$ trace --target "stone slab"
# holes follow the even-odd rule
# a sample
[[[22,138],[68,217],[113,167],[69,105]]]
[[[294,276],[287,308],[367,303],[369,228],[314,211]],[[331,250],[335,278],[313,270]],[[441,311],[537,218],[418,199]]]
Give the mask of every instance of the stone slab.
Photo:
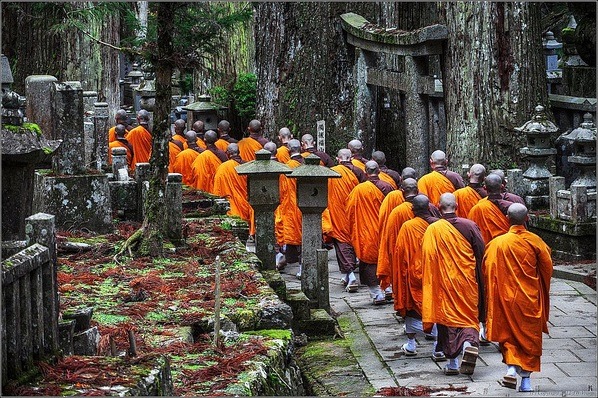
[[[582,377],[595,376],[597,371],[596,362],[589,363],[583,362],[562,362],[553,364],[569,376]]]
[[[565,338],[574,336],[577,337],[595,337],[595,334],[591,332],[583,326],[555,326],[549,330],[551,338]]]

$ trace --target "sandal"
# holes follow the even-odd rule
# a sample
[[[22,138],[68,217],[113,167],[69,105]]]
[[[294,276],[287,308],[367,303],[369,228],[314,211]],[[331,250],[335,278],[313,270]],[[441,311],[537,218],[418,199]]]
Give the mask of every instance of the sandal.
[[[405,355],[405,356],[409,357],[416,356],[417,354],[417,350],[409,350],[407,347],[407,343],[406,343],[402,345],[401,350]]]
[[[470,346],[464,349],[464,350],[460,368],[459,367],[459,372],[466,375],[473,375],[475,367],[478,356],[478,347]]]
[[[458,375],[459,373],[459,369],[451,368],[447,365],[444,368],[444,374],[447,375],[451,376],[454,375]]]
[[[498,380],[498,382],[501,386],[512,389],[516,389],[517,383],[517,378],[514,376],[506,375],[502,377],[504,378]]]

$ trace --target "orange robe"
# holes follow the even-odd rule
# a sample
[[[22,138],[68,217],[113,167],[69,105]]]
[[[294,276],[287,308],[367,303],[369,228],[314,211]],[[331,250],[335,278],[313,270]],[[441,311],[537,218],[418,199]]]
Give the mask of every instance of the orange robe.
[[[176,157],[181,151],[180,147],[170,140],[168,144],[169,146],[169,161],[168,172],[173,174],[174,170],[174,166],[176,158]]]
[[[384,230],[388,217],[394,208],[401,204],[405,201],[402,190],[395,190],[387,194],[382,203],[379,213],[379,225],[380,231]]]
[[[478,307],[478,287],[476,279],[476,260],[472,246],[454,226],[446,220],[441,219],[429,225],[423,237],[421,257],[423,268],[423,287],[422,322],[430,324],[436,323],[455,328],[473,328],[479,331]]]
[[[197,138],[196,142],[199,148],[206,150],[207,149],[207,145],[203,139],[199,138]],[[186,141],[185,142],[185,149],[188,148],[188,145]]]
[[[451,181],[446,177],[437,171],[433,171],[421,177],[418,181],[418,188],[421,194],[426,195],[431,203],[438,207],[440,196],[444,193],[453,193],[455,189]]]
[[[385,196],[370,180],[359,184],[352,190],[347,199],[346,208],[347,217],[350,221],[350,229],[351,243],[355,251],[357,257],[362,261],[369,264],[377,264],[380,232],[378,226],[378,216],[380,207]]]
[[[282,147],[277,148],[276,157],[277,158],[279,162],[284,163],[286,164],[290,159],[290,153],[288,147],[285,145],[280,146]]]
[[[365,162],[363,162],[357,159],[351,159],[351,163],[355,166],[359,168],[363,171],[365,171]]]
[[[338,165],[330,168],[340,174],[342,178],[332,178],[328,179],[328,206],[323,215],[323,232],[343,243],[351,243],[350,228],[350,220],[345,210],[345,206],[347,199],[353,188],[360,183],[354,173],[348,168],[342,165]],[[329,220],[330,225],[329,229],[326,223]],[[326,214],[328,211],[328,217]]]
[[[187,143],[186,138],[182,136],[179,134],[174,134],[171,139],[174,140],[179,141],[183,148],[182,150],[186,149],[188,147]],[[176,145],[178,146],[180,150],[180,146]]]
[[[262,144],[255,139],[247,137],[242,139],[238,143],[240,156],[246,162],[257,159],[256,158],[255,152],[263,148]]]
[[[195,187],[195,175],[192,169],[192,164],[199,154],[200,153],[192,149],[187,148],[179,153],[176,157],[174,163],[173,168],[173,172],[182,174],[182,183],[190,187]]]
[[[297,187],[295,178],[289,178],[282,174],[279,179],[280,193],[279,217],[282,224],[283,235],[282,240],[283,244],[298,245],[302,245],[302,214],[297,204]],[[296,160],[292,159],[287,164],[292,170],[302,164]]]
[[[469,186],[455,190],[453,193],[455,195],[458,206],[456,210],[456,216],[464,218],[468,218],[469,212],[473,206],[479,202],[482,198],[478,192],[474,189]]]
[[[412,202],[405,202],[393,209],[389,216],[384,229],[380,231],[380,238],[378,258],[377,275],[380,281],[380,288],[385,289],[392,284],[394,289],[395,282],[393,277],[396,273],[393,269],[394,262],[393,258],[394,248],[399,231],[404,223],[414,217]]]
[[[191,167],[195,176],[195,188],[209,193],[213,193],[214,183],[214,176],[218,167],[223,163],[211,150],[205,150],[196,157]]]
[[[423,298],[422,285],[422,276],[421,247],[424,233],[429,225],[428,222],[420,217],[416,217],[406,221],[403,225],[398,234],[394,248],[393,276],[392,280],[394,303],[394,310],[397,311],[405,318],[407,311],[414,310],[420,315],[422,312],[422,302]]]
[[[108,143],[110,143],[116,141],[116,130],[115,132],[116,126],[114,126],[110,128],[108,132]],[[125,135],[126,137],[126,132]]]
[[[510,223],[508,219],[501,211],[498,207],[487,198],[482,198],[469,212],[467,218],[475,222],[479,227],[485,244],[487,244],[494,238],[507,232],[510,227]]]
[[[134,152],[133,163],[131,167],[131,171],[135,169],[137,163],[142,163],[149,162],[150,157],[152,148],[152,135],[142,124],[130,130],[126,137],[126,138],[133,147]]]
[[[397,191],[398,187],[394,179],[388,174],[384,172],[380,171],[379,174],[379,178],[383,181],[387,182],[388,183],[392,186],[395,191],[396,189]]]
[[[115,141],[109,142],[108,149],[108,164],[111,165],[112,163],[112,149],[115,148],[122,147],[126,149],[127,153],[126,152],[127,163],[130,170],[133,159],[133,155],[127,146],[123,144],[119,141],[117,140],[113,140]]]
[[[522,369],[530,371],[540,371],[540,358],[542,354],[542,332],[548,333],[547,323],[549,316],[549,298],[550,282],[553,270],[550,249],[540,237],[526,230],[524,226],[511,226],[507,233],[492,240],[486,247],[484,258],[484,274],[487,292],[487,317],[486,324],[488,340],[499,342],[503,356],[503,363],[511,365],[519,365]]]
[[[230,209],[227,214],[237,216],[249,223],[250,227],[250,235],[255,234],[254,215],[253,209],[248,201],[247,182],[247,176],[238,174],[234,168],[240,164],[236,159],[230,159],[218,166],[214,178],[213,194],[224,197],[228,199],[230,204]]]
[[[226,152],[229,142],[220,138],[214,144],[216,147],[224,152]]]

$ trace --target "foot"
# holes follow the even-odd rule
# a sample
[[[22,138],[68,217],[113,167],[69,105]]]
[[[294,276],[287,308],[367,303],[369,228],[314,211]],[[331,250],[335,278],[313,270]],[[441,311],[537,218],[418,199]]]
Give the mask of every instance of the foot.
[[[382,305],[387,304],[387,300],[386,300],[384,295],[382,294],[380,294],[376,296],[377,297],[373,299],[373,304],[376,305]]]
[[[431,357],[434,362],[440,362],[447,361],[445,354],[441,351],[438,352],[433,352]]]
[[[445,365],[444,370],[444,374],[447,375],[458,375],[459,373],[459,369],[455,368],[452,368],[448,366],[450,365]]]
[[[409,349],[407,343],[406,343],[402,345],[401,350],[407,357],[417,356],[417,351],[415,348],[412,350]]]
[[[358,288],[359,286],[357,282],[355,281],[352,282],[346,285],[346,289],[345,287],[346,292],[350,293],[354,293],[358,292]]]
[[[345,278],[341,278],[340,280],[340,284],[341,283],[343,287],[346,287],[348,283],[348,282]]]
[[[437,337],[432,334],[425,334],[425,340],[431,341],[435,341]]]
[[[468,375],[473,375],[478,355],[478,348],[473,346],[469,346],[464,349],[461,363],[460,370],[459,368],[460,373]]]
[[[521,392],[533,392],[534,390],[531,385],[531,379],[528,377],[522,377],[520,386],[518,391]]]

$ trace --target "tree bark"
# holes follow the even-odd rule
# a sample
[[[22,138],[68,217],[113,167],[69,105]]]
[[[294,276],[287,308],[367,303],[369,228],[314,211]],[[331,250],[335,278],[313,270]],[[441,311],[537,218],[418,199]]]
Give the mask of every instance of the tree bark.
[[[326,151],[333,155],[356,135],[354,124],[354,108],[355,94],[353,84],[354,50],[345,42],[339,16],[350,11],[372,18],[377,8],[376,3],[341,3],[329,2],[295,3],[260,2],[255,4],[255,22],[256,74],[258,78],[256,112],[264,127],[265,133],[270,138],[276,137],[279,129],[285,126],[289,128],[297,138],[306,133],[315,134],[317,120],[326,120]]]
[[[120,97],[120,57],[118,51],[106,46],[100,46],[102,64],[101,62],[101,76],[98,93],[98,100],[108,103],[109,116],[108,120],[112,121],[121,104]],[[107,18],[105,26],[101,31],[101,40],[110,44],[118,45],[120,41],[120,18],[113,16]]]
[[[151,170],[150,186],[145,204],[145,218],[143,222],[143,236],[140,251],[140,255],[161,256],[163,252],[163,241],[164,237],[163,226],[166,225],[165,196],[169,159],[168,142],[171,134],[169,120],[171,96],[171,78],[173,70],[172,57],[173,53],[174,11],[177,6],[176,3],[167,3],[161,2],[156,4],[157,8],[157,42],[158,54],[154,64],[156,76],[156,98],[155,102],[152,152],[150,160]]]
[[[540,9],[538,3],[516,2],[511,3],[501,2],[449,2],[443,4],[446,15],[446,23],[448,31],[443,78],[446,115],[447,119],[447,139],[446,150],[453,168],[459,169],[464,165],[481,163],[493,168],[509,168],[520,162],[519,148],[525,143],[525,137],[513,129],[530,118],[536,105],[541,104],[549,110],[546,86],[546,79],[541,42]]]

